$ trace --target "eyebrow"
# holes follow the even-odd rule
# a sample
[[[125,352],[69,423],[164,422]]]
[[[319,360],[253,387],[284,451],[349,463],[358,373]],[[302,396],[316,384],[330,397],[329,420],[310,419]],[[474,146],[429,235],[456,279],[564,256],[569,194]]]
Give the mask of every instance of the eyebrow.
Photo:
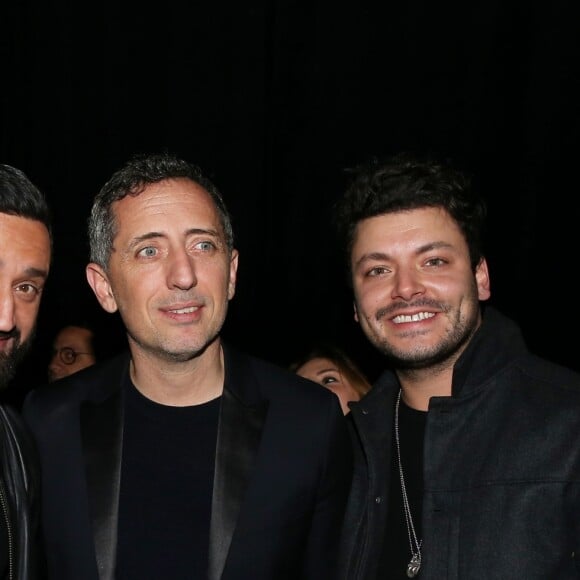
[[[167,234],[163,232],[152,231],[136,237],[132,239],[128,247],[132,248],[144,241],[159,238],[166,238]],[[186,236],[195,235],[209,235],[215,238],[220,238],[219,232],[213,229],[195,228],[191,228],[185,232]]]
[[[339,370],[333,367],[325,369],[322,369],[315,374],[320,375],[329,372],[339,372]]]
[[[26,271],[25,272],[26,276],[47,278],[48,276],[48,272],[47,270],[34,267],[29,267],[24,270]]]
[[[447,242],[441,241],[436,242],[431,242],[418,247],[414,253],[417,256],[433,250],[445,248],[453,249],[453,245]],[[356,262],[356,266],[358,266],[366,261],[383,261],[390,260],[391,258],[390,254],[383,252],[371,252],[364,255]]]

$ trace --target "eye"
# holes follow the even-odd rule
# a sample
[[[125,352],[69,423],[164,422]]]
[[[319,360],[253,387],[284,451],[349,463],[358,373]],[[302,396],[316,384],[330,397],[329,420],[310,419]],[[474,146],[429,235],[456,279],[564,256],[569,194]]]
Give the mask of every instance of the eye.
[[[209,252],[215,249],[217,247],[216,246],[213,242],[206,240],[200,242],[195,245],[195,248],[202,251],[203,252]]]
[[[322,382],[323,385],[328,385],[330,384],[339,382],[338,378],[332,375],[327,375],[323,377],[321,382]]]
[[[433,258],[430,258],[425,262],[427,266],[435,266],[435,267],[447,264],[447,261],[441,258],[437,257]]]
[[[147,258],[155,257],[156,256],[158,252],[157,248],[150,246],[146,246],[148,247],[143,248],[138,252],[138,256],[142,257]]]
[[[367,271],[366,276],[369,277],[374,277],[383,275],[389,273],[390,271],[389,269],[383,266],[376,266]]]
[[[23,298],[28,301],[32,301],[40,295],[42,288],[32,283],[27,282],[25,283],[18,284],[15,288],[16,293]]]

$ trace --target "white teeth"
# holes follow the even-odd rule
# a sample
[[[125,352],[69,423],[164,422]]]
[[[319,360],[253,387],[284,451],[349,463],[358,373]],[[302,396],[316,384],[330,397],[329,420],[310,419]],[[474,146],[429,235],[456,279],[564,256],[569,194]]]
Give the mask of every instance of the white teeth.
[[[182,314],[191,313],[197,310],[197,307],[187,307],[189,308],[185,308],[176,310],[172,310],[171,312],[179,314]]]
[[[399,315],[392,319],[394,323],[402,323],[415,322],[434,317],[436,313],[425,312],[421,312],[413,315]]]

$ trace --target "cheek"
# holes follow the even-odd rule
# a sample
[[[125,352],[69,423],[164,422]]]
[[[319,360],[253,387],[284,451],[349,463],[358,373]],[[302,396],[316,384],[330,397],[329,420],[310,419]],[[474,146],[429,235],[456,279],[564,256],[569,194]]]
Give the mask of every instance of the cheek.
[[[33,304],[21,304],[16,306],[16,325],[21,334],[21,342],[29,338],[36,323],[40,302],[37,302]]]
[[[361,310],[368,311],[374,311],[379,306],[384,306],[389,298],[389,290],[386,283],[378,280],[374,280],[372,281],[368,281],[355,287],[355,299]]]
[[[356,302],[355,309],[356,321],[364,324],[367,320],[370,324],[375,318],[375,314],[379,308],[383,307],[388,303],[384,300],[379,299],[376,295],[368,293],[360,294],[355,297]]]
[[[119,279],[112,289],[114,298],[119,304],[123,304],[126,308],[128,307],[132,310],[136,310],[140,308],[142,304],[146,303],[149,297],[155,294],[159,286],[158,278],[146,275],[139,275],[137,276],[127,276]]]
[[[359,393],[350,385],[344,389],[343,395],[347,401],[355,401],[360,399]]]

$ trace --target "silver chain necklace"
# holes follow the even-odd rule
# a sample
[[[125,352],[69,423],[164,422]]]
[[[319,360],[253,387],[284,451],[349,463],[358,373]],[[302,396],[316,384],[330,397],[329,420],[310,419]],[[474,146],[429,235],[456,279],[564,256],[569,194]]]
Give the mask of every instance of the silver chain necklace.
[[[400,480],[401,484],[404,512],[411,554],[411,558],[407,567],[407,577],[412,578],[417,576],[421,567],[421,548],[422,540],[419,541],[416,534],[406,490],[404,475],[401,458],[399,434],[399,410],[401,395],[400,389],[396,400],[395,413],[395,436]]]

